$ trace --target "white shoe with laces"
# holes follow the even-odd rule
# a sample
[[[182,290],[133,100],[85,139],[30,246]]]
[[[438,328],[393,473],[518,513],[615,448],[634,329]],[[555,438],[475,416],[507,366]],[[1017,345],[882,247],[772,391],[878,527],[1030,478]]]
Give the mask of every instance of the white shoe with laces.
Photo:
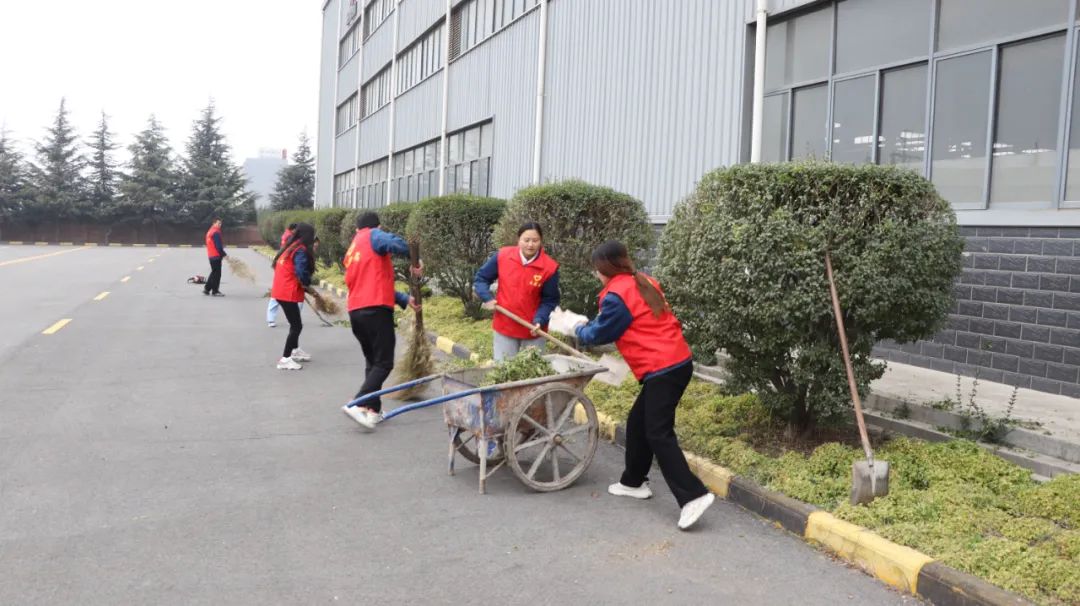
[[[342,409],[345,414],[362,426],[370,430],[374,429],[377,422],[374,417],[373,413],[367,409],[356,406],[343,405]]]
[[[651,498],[653,494],[647,482],[636,488],[623,485],[620,481],[619,483],[611,484],[608,489],[609,493],[616,496],[624,496],[639,499],[646,499]]]
[[[268,322],[267,325],[270,328],[274,328],[276,327],[276,323],[274,322]]]
[[[292,358],[290,357],[284,357],[278,360],[277,369],[282,370],[301,370],[303,367]]]
[[[712,505],[715,500],[715,496],[711,493],[707,494],[691,501],[682,507],[680,518],[678,524],[678,529],[685,530],[689,528],[698,521],[704,512]]]
[[[295,348],[292,352],[291,357],[294,360],[298,362],[304,362],[311,361],[311,355],[299,348]]]

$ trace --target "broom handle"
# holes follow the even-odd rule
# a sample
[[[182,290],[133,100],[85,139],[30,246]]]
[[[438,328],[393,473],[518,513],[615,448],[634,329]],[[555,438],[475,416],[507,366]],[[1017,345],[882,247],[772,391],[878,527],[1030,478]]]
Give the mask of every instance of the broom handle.
[[[524,320],[524,319],[503,307],[496,304],[495,309],[520,325],[531,330],[535,329],[538,334],[553,344],[570,354],[586,360],[593,361],[589,356],[571,347],[565,343],[542,330],[536,328],[536,326]]]
[[[864,450],[868,460],[872,467],[873,456],[862,411],[861,402],[855,380],[852,363],[850,358],[847,339],[840,305],[834,279],[830,255],[826,249],[825,256],[827,274],[835,319],[842,350],[849,387],[855,411],[860,436]]]
[[[410,266],[417,269],[420,265],[420,246],[418,241],[413,240],[409,242]],[[410,271],[409,278],[411,295],[418,305],[421,303],[421,290],[418,278]],[[415,315],[416,330],[418,334],[424,334],[422,309],[418,309],[414,311]]]

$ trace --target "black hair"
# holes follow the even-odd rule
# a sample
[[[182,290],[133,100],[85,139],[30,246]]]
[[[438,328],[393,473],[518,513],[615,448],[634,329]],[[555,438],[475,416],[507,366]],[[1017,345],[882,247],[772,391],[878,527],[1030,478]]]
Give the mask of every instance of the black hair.
[[[380,226],[380,219],[376,212],[366,211],[357,217],[356,224],[357,229],[374,228]]]
[[[297,226],[297,223],[293,222],[295,223],[291,223],[287,226],[287,230],[295,230]]]
[[[312,225],[300,222],[296,224],[296,227],[284,245],[274,258],[271,266],[275,268],[279,259],[284,253],[292,251],[299,246],[304,246],[308,252],[307,259],[308,271],[314,271],[315,267],[315,258],[311,253],[313,245],[316,239],[315,229]]]
[[[543,238],[543,232],[541,226],[538,222],[532,221],[527,221],[520,226],[517,232],[517,236],[519,237],[526,231],[532,230],[536,231],[539,235],[542,240]]]
[[[659,317],[670,308],[663,296],[647,277],[636,269],[625,245],[618,241],[611,240],[603,243],[594,250],[591,256],[592,265],[598,272],[609,278],[613,278],[618,275],[629,275],[633,277],[639,292],[650,309],[654,317]]]

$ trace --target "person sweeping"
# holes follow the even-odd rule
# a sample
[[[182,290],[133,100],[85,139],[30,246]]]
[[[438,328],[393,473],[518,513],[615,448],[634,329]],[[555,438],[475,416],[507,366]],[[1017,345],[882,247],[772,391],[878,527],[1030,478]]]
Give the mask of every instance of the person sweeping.
[[[266,319],[268,327],[272,328],[276,327],[276,323],[279,307],[278,301],[274,298],[270,297],[268,303],[266,314]],[[288,225],[281,238],[279,250],[283,250],[294,231],[297,226],[296,222]],[[301,301],[300,309],[303,305]]]
[[[205,295],[220,297],[225,296],[220,291],[220,284],[222,269],[222,263],[227,255],[225,251],[222,236],[222,219],[215,217],[211,226],[205,234],[205,243],[211,271],[203,291]]]
[[[364,381],[354,399],[380,390],[393,369],[396,338],[393,315],[393,305],[418,310],[421,304],[412,297],[396,291],[394,285],[394,271],[391,256],[409,257],[409,247],[401,237],[381,230],[379,216],[373,212],[365,212],[357,218],[355,235],[343,261],[346,270],[345,279],[349,294],[347,301],[352,332],[361,346],[366,362]],[[361,425],[372,430],[381,418],[381,399],[374,398],[363,406],[343,406],[343,411]],[[413,275],[419,277],[421,267],[411,267]]]
[[[501,248],[477,272],[474,279],[474,290],[483,303],[484,309],[495,310],[496,304],[535,324],[531,331],[515,322],[504,314],[496,312],[492,319],[494,361],[500,361],[513,356],[526,347],[543,348],[545,339],[536,332],[546,327],[551,313],[560,303],[558,263],[544,252],[542,227],[537,222],[527,222],[519,227],[517,244]],[[493,295],[490,287],[497,281],[497,293]]]
[[[642,387],[628,415],[626,426],[625,467],[619,482],[610,485],[608,491],[612,495],[646,499],[652,496],[647,476],[654,457],[681,510],[678,527],[684,530],[692,526],[713,503],[715,497],[692,472],[680,447],[674,429],[676,407],[691,379],[693,371],[691,352],[683,336],[680,323],[670,309],[656,280],[636,270],[624,244],[610,240],[596,248],[591,257],[594,272],[604,286],[599,296],[600,314],[590,323],[585,316],[561,310],[552,313],[551,326],[556,331],[576,335],[581,345],[598,345],[614,342]]]
[[[272,261],[274,276],[271,292],[271,298],[277,301],[289,322],[289,330],[282,356],[276,365],[279,370],[302,370],[301,362],[311,361],[311,356],[299,348],[299,338],[302,331],[300,304],[304,299],[305,292],[309,289],[315,266],[315,260],[313,251],[315,239],[314,227],[305,223],[298,223],[294,231]]]

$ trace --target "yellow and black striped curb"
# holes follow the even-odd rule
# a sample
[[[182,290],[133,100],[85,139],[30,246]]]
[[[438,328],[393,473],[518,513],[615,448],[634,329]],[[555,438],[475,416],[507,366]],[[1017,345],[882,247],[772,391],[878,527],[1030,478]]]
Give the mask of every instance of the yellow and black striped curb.
[[[68,241],[60,242],[32,241],[0,241],[0,245],[25,246],[71,246],[129,248],[129,247],[138,248],[201,248],[203,244],[158,244],[136,243],[110,243],[88,242],[72,242]],[[235,244],[229,244],[228,248],[244,249],[253,248],[257,245]]]

